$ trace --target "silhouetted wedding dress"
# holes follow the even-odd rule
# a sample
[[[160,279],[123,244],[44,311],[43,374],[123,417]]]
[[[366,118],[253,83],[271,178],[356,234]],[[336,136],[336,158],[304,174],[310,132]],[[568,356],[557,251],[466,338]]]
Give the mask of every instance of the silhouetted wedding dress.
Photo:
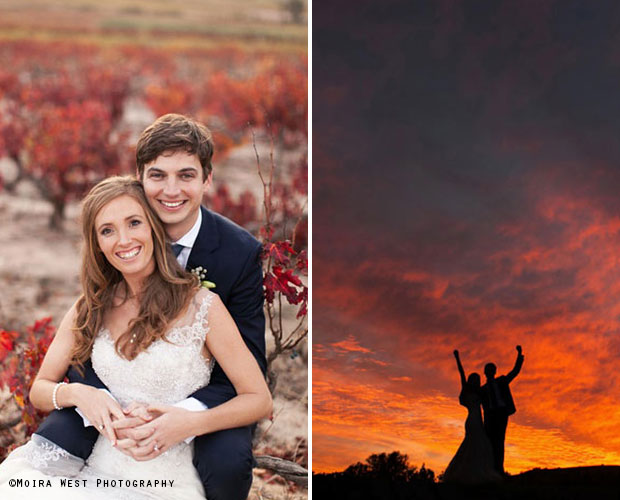
[[[63,449],[35,434],[27,444],[15,450],[0,466],[0,499],[26,498],[95,500],[128,499],[204,500],[204,490],[197,472],[193,465],[193,443],[180,442],[153,460],[138,462],[113,447],[107,438],[100,435],[85,466],[82,460],[69,454]],[[123,407],[134,401],[155,404],[173,404],[186,398],[198,389],[208,384],[214,361],[206,361],[203,355],[203,347],[208,328],[207,316],[213,293],[202,288],[196,295],[186,314],[168,332],[165,340],[156,341],[130,362],[117,354],[109,330],[103,329],[95,340],[91,357],[95,372]],[[80,480],[79,487],[60,487],[60,477],[71,477]],[[9,479],[30,480],[30,487],[9,487]],[[155,486],[154,480],[173,480],[173,486]],[[52,482],[52,487],[31,485],[48,479]],[[104,487],[103,480],[109,480],[108,487]],[[116,480],[116,487],[109,486]],[[150,479],[151,487],[146,487]]]
[[[491,445],[484,429],[481,410],[480,393],[464,389],[459,398],[459,402],[468,409],[468,415],[465,424],[465,436],[456,454],[451,461],[444,473],[444,482],[463,483],[475,484],[500,480],[502,476],[493,468],[493,458]]]

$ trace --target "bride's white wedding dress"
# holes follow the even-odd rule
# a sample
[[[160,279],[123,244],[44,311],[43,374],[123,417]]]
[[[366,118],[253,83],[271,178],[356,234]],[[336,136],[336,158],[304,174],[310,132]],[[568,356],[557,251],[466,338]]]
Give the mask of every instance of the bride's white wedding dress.
[[[479,393],[466,390],[463,390],[459,398],[459,402],[468,409],[468,415],[465,424],[465,436],[457,452],[444,472],[444,482],[467,484],[485,483],[500,480],[501,476],[494,468],[492,447],[484,429],[481,410],[481,402]]]
[[[92,453],[82,469],[82,460],[69,454],[49,441],[35,434],[30,442],[12,452],[0,466],[0,499],[28,499],[32,498],[93,500],[106,499],[204,499],[204,489],[192,463],[193,443],[179,443],[153,460],[138,462],[113,447],[107,438],[99,436]],[[155,404],[174,404],[186,398],[198,389],[208,384],[214,360],[208,361],[203,357],[203,346],[208,329],[208,311],[214,293],[201,288],[184,316],[167,332],[166,339],[155,342],[133,360],[126,360],[117,354],[109,330],[103,329],[95,340],[91,357],[95,372],[123,407],[133,401]],[[61,486],[61,478],[67,477],[80,480],[73,487]],[[22,481],[20,486],[11,486],[10,479]]]

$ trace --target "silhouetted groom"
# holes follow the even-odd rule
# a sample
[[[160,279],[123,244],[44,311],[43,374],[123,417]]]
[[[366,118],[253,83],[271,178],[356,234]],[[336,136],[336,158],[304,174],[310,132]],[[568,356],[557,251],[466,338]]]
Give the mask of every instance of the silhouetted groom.
[[[516,349],[518,353],[514,368],[506,375],[495,378],[497,369],[494,363],[486,363],[484,370],[486,377],[486,382],[481,389],[485,431],[491,443],[493,451],[495,468],[499,473],[504,474],[504,446],[508,417],[516,412],[516,410],[510,389],[509,384],[520,372],[524,359],[521,346],[517,344]]]

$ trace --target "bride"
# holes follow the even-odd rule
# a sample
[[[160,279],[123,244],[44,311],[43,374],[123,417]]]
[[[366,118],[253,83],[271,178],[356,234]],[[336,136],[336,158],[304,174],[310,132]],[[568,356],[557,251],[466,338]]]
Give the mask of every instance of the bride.
[[[0,466],[0,498],[55,498],[88,500],[118,498],[204,499],[204,489],[192,462],[194,436],[250,424],[268,415],[272,407],[271,397],[259,367],[244,343],[233,321],[217,295],[199,287],[194,276],[180,268],[167,246],[163,226],[149,206],[140,183],[131,177],[112,177],[101,182],[85,197],[82,213],[84,248],[82,267],[83,294],[66,314],[48,351],[30,392],[30,401],[43,412],[73,406],[101,432],[85,467],[82,460],[35,433],[27,444],[15,450]],[[238,396],[212,409],[192,412],[168,406],[187,397],[199,388],[208,384],[215,358],[235,387]],[[82,368],[89,357],[97,374],[111,393],[78,383],[64,383],[63,378],[70,364]],[[150,420],[147,434],[141,442],[117,438],[117,427],[140,408],[145,419]],[[176,425],[157,427],[160,418],[171,419]]]
[[[500,480],[500,475],[494,470],[491,444],[484,429],[481,410],[481,392],[480,377],[478,373],[471,373],[467,379],[459,355],[459,350],[454,351],[461,382],[461,392],[459,398],[460,404],[468,409],[468,415],[465,422],[465,436],[459,448],[444,473],[444,482],[476,484]]]

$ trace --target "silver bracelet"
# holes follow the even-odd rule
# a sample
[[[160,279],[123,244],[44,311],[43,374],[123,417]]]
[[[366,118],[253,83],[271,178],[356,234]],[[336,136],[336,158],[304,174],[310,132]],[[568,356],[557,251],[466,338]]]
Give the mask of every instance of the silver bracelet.
[[[64,407],[60,407],[57,402],[57,392],[60,386],[62,385],[66,385],[66,382],[58,382],[54,388],[53,391],[52,395],[52,399],[53,405],[56,410],[60,410]]]

